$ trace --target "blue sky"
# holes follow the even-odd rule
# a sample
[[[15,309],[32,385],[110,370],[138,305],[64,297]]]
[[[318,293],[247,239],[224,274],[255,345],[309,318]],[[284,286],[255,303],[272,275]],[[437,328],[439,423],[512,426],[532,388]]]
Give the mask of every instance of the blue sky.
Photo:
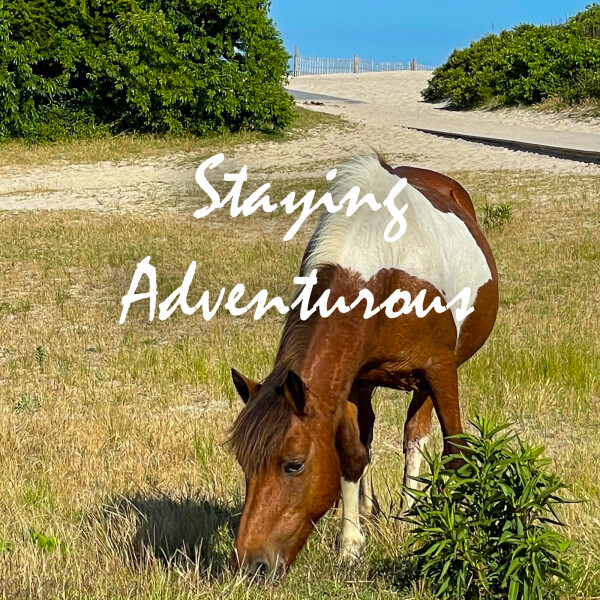
[[[510,28],[521,23],[549,24],[562,21],[590,5],[593,0],[495,0],[407,0],[272,0],[271,14],[283,36],[288,51],[292,53],[294,45],[298,45],[301,53],[309,56],[350,57],[355,53],[366,59],[407,61],[414,57],[421,63],[436,66],[441,65],[455,47],[464,47],[484,34]]]

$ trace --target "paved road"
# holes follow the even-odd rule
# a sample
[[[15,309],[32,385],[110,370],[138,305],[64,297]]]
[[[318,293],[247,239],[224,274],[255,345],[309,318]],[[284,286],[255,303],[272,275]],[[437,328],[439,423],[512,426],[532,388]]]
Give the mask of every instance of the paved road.
[[[355,100],[322,94],[319,94],[288,89],[288,91],[297,101],[302,102],[306,101],[309,102],[339,102],[349,104],[361,104],[365,103],[359,100]]]

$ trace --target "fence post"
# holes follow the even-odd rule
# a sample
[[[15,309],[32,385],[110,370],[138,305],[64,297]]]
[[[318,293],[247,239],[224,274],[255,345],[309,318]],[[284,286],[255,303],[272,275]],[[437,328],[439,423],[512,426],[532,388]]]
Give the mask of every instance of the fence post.
[[[411,70],[413,71],[417,71],[417,62],[416,58],[413,58],[411,62]]]
[[[356,54],[354,54],[353,65],[353,71],[354,73],[358,73],[359,71],[359,66],[358,55]]]
[[[294,77],[298,77],[299,73],[298,56],[298,46],[294,46],[294,58],[293,75]]]

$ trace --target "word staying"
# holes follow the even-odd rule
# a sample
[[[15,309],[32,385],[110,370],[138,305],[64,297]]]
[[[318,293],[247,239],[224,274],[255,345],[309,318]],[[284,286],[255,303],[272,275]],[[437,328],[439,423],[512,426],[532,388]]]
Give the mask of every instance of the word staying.
[[[385,207],[390,214],[391,219],[384,233],[384,241],[391,242],[400,239],[406,230],[407,226],[404,214],[407,208],[406,204],[400,208],[396,207],[394,200],[408,184],[406,178],[399,178],[381,205],[372,194],[368,193],[361,197],[359,185],[352,187],[336,205],[330,192],[326,192],[320,199],[315,202],[316,190],[311,190],[297,201],[295,191],[288,194],[279,204],[289,215],[302,207],[299,217],[285,235],[283,240],[288,241],[292,239],[309,216],[317,210],[323,207],[330,213],[336,213],[346,207],[346,216],[352,216],[362,205],[367,205],[374,211],[378,211]],[[198,168],[196,174],[196,182],[211,200],[211,204],[194,212],[194,218],[203,218],[215,211],[224,207],[229,203],[231,216],[236,217],[240,215],[248,216],[261,209],[268,214],[278,209],[278,205],[270,203],[270,197],[265,193],[271,188],[271,183],[265,183],[252,193],[242,202],[240,198],[244,184],[247,180],[247,167],[243,166],[239,173],[224,173],[223,180],[233,184],[229,192],[223,199],[206,178],[206,169],[213,169],[223,162],[225,154],[221,153],[213,156],[202,163]],[[331,181],[337,176],[337,169],[331,169],[326,176],[327,181]]]
[[[317,283],[317,270],[313,269],[309,276],[299,276],[294,278],[294,283],[300,287],[289,308],[278,295],[269,301],[267,289],[260,290],[245,306],[237,306],[245,293],[245,286],[241,283],[234,286],[230,292],[223,308],[233,316],[240,316],[254,307],[254,319],[258,320],[269,310],[273,308],[283,315],[299,306],[301,320],[307,320],[318,310],[322,317],[329,317],[336,309],[341,313],[347,313],[364,301],[365,305],[363,316],[366,320],[383,310],[388,318],[395,318],[414,311],[418,317],[424,317],[432,310],[441,314],[456,304],[460,303],[455,312],[456,319],[460,322],[474,310],[470,305],[471,290],[466,287],[453,299],[447,304],[438,295],[426,309],[424,305],[426,290],[422,290],[413,300],[409,292],[397,289],[377,307],[371,290],[362,289],[349,307],[343,297],[337,298],[333,305],[329,306],[330,290],[325,290],[311,306],[310,299],[313,288]],[[201,309],[204,320],[209,321],[214,317],[223,302],[226,291],[222,288],[216,300],[210,306],[210,294],[208,290],[204,291],[199,301],[193,306],[188,305],[188,295],[196,270],[195,260],[188,269],[181,286],[159,304],[159,320],[166,320],[179,308],[185,315],[191,315]],[[122,299],[123,307],[119,323],[124,324],[129,310],[133,303],[149,299],[149,320],[154,321],[158,294],[155,267],[149,263],[152,257],[148,256],[138,264],[128,292]],[[149,287],[148,292],[137,292],[142,276],[148,277]]]

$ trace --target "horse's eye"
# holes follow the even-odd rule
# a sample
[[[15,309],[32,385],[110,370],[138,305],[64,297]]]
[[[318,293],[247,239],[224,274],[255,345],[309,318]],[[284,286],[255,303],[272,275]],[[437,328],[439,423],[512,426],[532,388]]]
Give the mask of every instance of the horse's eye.
[[[294,460],[296,461],[291,461],[284,464],[284,470],[286,474],[295,475],[301,473],[304,469],[305,465],[305,461],[301,460]]]

